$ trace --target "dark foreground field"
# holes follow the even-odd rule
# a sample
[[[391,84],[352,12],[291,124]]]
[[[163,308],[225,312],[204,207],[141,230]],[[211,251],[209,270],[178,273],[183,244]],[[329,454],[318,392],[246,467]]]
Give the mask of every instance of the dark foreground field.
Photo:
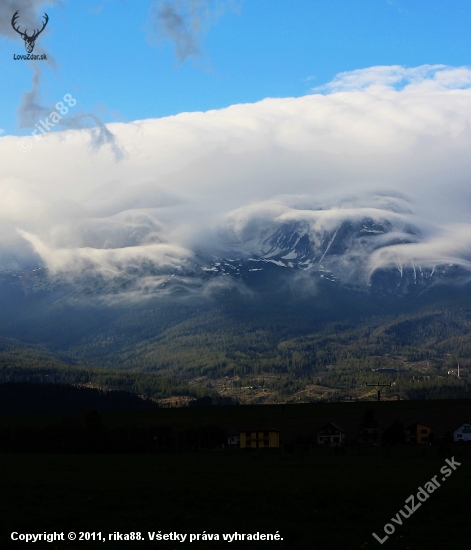
[[[139,548],[157,545],[166,548],[198,547],[226,548],[221,534],[246,533],[280,533],[282,541],[234,542],[239,548],[252,547],[299,549],[444,549],[451,550],[465,548],[469,542],[469,513],[471,470],[471,447],[451,445],[451,453],[461,464],[402,526],[396,525],[395,533],[381,545],[371,533],[384,537],[383,526],[403,508],[406,500],[435,475],[441,480],[440,468],[445,465],[446,456],[439,456],[438,447],[393,447],[385,449],[381,467],[377,448],[348,447],[345,454],[334,453],[334,449],[315,448],[307,452],[298,448],[293,454],[279,451],[206,451],[179,453],[132,454],[0,454],[1,482],[0,545],[5,548],[12,531],[23,533],[62,532],[101,532],[104,537],[116,531],[122,533],[141,532],[147,543],[107,541],[101,548]],[[167,533],[219,534],[220,541],[186,542],[149,542],[147,531]],[[49,548],[97,547],[98,542],[65,542],[38,543]]]

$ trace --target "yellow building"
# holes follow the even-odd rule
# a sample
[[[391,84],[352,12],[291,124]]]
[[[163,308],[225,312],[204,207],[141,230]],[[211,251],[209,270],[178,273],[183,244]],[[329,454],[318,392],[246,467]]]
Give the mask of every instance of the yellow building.
[[[240,449],[249,448],[276,448],[280,447],[280,432],[273,428],[259,425],[255,427],[248,427],[243,431],[239,432]]]
[[[409,444],[428,444],[432,439],[433,435],[432,428],[417,422],[405,428],[406,438],[406,442]]]

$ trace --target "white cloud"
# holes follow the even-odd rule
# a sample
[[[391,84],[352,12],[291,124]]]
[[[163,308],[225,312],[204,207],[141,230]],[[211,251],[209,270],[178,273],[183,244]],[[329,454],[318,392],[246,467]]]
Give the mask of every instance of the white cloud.
[[[453,224],[446,227],[443,232],[439,235],[419,243],[399,244],[379,249],[372,254],[370,260],[370,273],[379,268],[399,266],[410,267],[416,265],[432,268],[439,265],[450,264],[457,265],[471,271],[471,224]]]
[[[32,142],[32,150],[24,154],[18,148],[18,136],[0,136],[0,267],[20,267],[39,259],[56,270],[101,269],[112,274],[146,258],[160,265],[172,265],[191,250],[204,246],[222,246],[218,232],[222,226],[247,231],[246,222],[267,223],[280,216],[313,216],[305,211],[321,207],[346,209],[377,208],[410,218],[422,231],[424,243],[413,243],[374,255],[372,265],[379,266],[393,261],[391,256],[429,258],[433,264],[441,257],[468,267],[465,241],[449,255],[442,252],[461,235],[468,235],[469,221],[471,156],[471,68],[455,68],[438,65],[414,68],[376,67],[340,74],[320,92],[300,98],[266,99],[255,104],[239,105],[216,111],[186,113],[166,118],[106,125],[128,155],[118,164],[110,148],[102,148],[90,153],[88,130],[70,130],[52,133]],[[316,215],[326,223],[339,213],[334,211]]]
[[[51,249],[37,236],[24,231],[20,231],[21,236],[31,244],[33,248],[46,263],[51,273],[55,274],[63,272],[98,272],[108,278],[118,277],[121,273],[128,273],[130,269],[139,271],[143,262],[150,264],[152,268],[173,267],[181,265],[182,259],[193,256],[190,251],[177,246],[161,243],[115,248],[97,248],[89,247],[57,248]]]
[[[314,92],[333,92],[367,90],[373,93],[377,91],[384,91],[384,88],[406,89],[410,92],[420,92],[427,89],[431,90],[465,88],[471,86],[471,73],[468,67],[455,68],[444,65],[425,65],[413,68],[408,68],[398,65],[392,66],[378,66],[339,73],[330,83],[313,89]]]

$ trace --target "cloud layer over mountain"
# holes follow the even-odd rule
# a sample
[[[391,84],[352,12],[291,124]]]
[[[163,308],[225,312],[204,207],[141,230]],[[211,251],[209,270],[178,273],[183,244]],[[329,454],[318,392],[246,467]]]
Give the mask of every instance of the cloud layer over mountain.
[[[23,268],[39,263],[58,273],[97,271],[111,277],[147,261],[157,266],[174,266],[199,250],[251,249],[262,231],[283,220],[305,220],[313,227],[334,229],[343,221],[368,217],[388,220],[398,234],[413,226],[415,238],[401,244],[393,239],[366,251],[365,271],[399,263],[418,262],[428,266],[453,262],[471,271],[471,224],[469,216],[471,201],[471,69],[439,66],[407,67],[374,67],[341,74],[325,86],[301,98],[266,99],[255,104],[237,105],[217,111],[185,113],[173,117],[107,125],[128,154],[119,161],[109,146],[90,151],[87,129],[51,132],[37,140],[31,136],[31,151],[20,152],[17,135],[0,137],[0,269]]]

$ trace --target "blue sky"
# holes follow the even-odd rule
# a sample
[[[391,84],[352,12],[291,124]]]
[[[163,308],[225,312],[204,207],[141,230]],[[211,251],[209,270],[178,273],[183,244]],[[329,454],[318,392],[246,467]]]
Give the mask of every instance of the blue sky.
[[[188,5],[200,16],[200,31],[190,32],[192,43],[200,51],[182,59],[178,57],[175,43],[155,25],[155,15],[163,3],[146,1],[92,0],[53,2],[30,1],[39,19],[45,10],[49,16],[49,25],[37,41],[36,52],[46,51],[54,66],[43,61],[13,61],[13,54],[24,54],[23,41],[9,27],[9,11],[18,9],[28,2],[1,1],[2,33],[0,43],[3,83],[0,124],[5,134],[28,134],[32,127],[20,129],[18,112],[24,93],[31,89],[34,66],[41,66],[38,100],[51,109],[67,92],[77,99],[77,111],[92,113],[105,122],[134,120],[161,117],[188,111],[204,111],[226,107],[233,104],[255,102],[267,97],[299,97],[332,80],[337,73],[381,65],[419,66],[425,64],[442,64],[456,67],[470,64],[471,40],[471,0],[293,0],[195,1],[167,2],[180,14],[188,13]],[[185,22],[189,30],[191,22],[189,18]]]

